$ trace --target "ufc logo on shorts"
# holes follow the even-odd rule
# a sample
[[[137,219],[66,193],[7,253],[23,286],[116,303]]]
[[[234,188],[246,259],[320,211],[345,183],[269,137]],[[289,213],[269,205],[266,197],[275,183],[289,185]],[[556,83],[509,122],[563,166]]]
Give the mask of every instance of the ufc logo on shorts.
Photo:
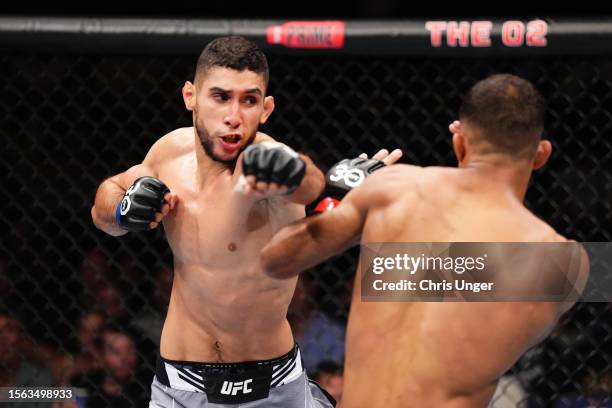
[[[336,182],[342,179],[344,183],[348,186],[353,188],[361,184],[364,180],[365,176],[364,172],[360,169],[355,168],[349,169],[347,165],[341,164],[336,167],[334,174],[329,176],[331,181]]]
[[[236,395],[240,390],[244,395],[249,393],[253,391],[249,386],[253,380],[248,378],[247,380],[238,382],[234,382],[224,381],[220,393],[226,395]]]

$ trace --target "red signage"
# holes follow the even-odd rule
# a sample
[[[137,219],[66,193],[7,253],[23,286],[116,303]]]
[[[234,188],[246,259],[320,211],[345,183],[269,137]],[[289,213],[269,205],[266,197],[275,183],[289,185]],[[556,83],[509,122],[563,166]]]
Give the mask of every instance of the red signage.
[[[345,23],[342,21],[293,21],[282,24],[268,27],[266,32],[268,44],[281,44],[290,48],[341,48],[344,46],[345,34]]]
[[[491,40],[491,32],[493,25],[493,21],[426,21],[425,28],[430,32],[430,42],[433,47],[489,47],[492,45]],[[519,47],[523,46],[534,47],[545,47],[547,43],[546,35],[548,31],[548,24],[542,20],[533,20],[526,23],[526,24],[521,21],[512,20],[503,22],[501,30],[501,40],[503,45],[509,47]]]

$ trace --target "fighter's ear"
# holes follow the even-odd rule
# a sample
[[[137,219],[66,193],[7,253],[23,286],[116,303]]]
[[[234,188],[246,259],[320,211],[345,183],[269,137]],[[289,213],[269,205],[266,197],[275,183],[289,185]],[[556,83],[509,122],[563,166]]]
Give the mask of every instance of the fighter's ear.
[[[196,89],[194,84],[189,81],[186,81],[182,89],[182,92],[184,103],[188,111],[193,111],[195,106],[196,98]]]
[[[541,140],[538,145],[532,167],[534,171],[540,168],[545,165],[549,158],[552,152],[552,146],[549,140]]]
[[[264,104],[263,102],[264,109],[262,114],[260,118],[260,124],[264,124],[272,113],[275,107],[275,104],[273,96],[266,96],[264,99]]]
[[[466,142],[465,137],[460,133],[454,133],[452,139],[453,149],[459,164],[464,160],[466,153],[466,145],[465,147]]]

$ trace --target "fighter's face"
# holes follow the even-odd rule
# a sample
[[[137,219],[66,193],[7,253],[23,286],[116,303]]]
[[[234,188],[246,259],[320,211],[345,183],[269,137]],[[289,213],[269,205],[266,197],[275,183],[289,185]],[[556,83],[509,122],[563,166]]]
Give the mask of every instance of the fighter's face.
[[[187,108],[192,111],[195,130],[205,151],[213,160],[230,165],[234,163],[240,153],[253,141],[259,125],[265,122],[274,108],[273,98],[265,95],[265,83],[262,75],[248,70],[241,71],[220,67],[212,67],[195,85],[188,83],[184,86],[183,92]],[[190,88],[193,94],[189,96]]]

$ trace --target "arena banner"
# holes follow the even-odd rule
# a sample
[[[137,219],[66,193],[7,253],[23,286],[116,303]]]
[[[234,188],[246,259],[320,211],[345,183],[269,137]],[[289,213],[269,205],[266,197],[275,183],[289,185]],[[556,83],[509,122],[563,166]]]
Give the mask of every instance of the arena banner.
[[[242,35],[254,41],[267,53],[322,53],[368,55],[474,56],[493,55],[525,55],[610,54],[612,50],[609,44],[612,39],[612,19],[579,20],[538,17],[520,19],[509,16],[505,19],[466,18],[459,20],[432,19],[383,21],[305,20],[235,20],[102,18],[0,17],[0,49],[32,49],[44,52],[68,51],[79,52],[159,53],[181,54],[200,51],[202,45],[219,36],[228,35]]]

